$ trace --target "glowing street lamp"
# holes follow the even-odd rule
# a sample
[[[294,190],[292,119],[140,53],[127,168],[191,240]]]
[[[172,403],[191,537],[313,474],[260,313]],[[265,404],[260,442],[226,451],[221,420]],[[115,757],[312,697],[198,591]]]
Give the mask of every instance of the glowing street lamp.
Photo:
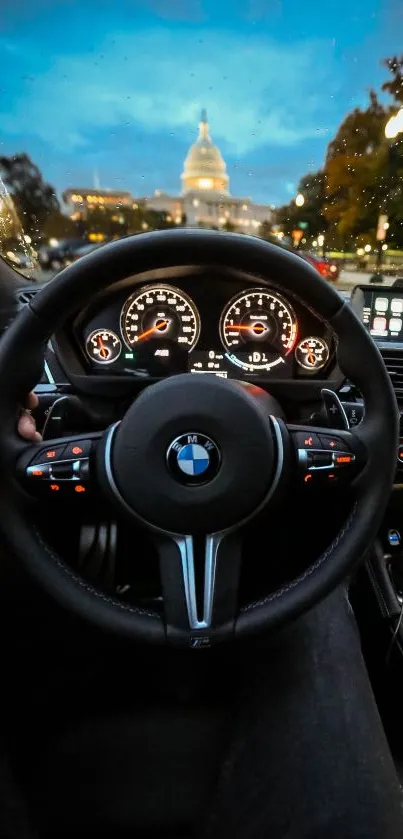
[[[399,133],[403,133],[403,108],[401,108],[396,115],[392,116],[388,121],[385,127],[385,137],[388,139],[395,139]]]
[[[392,175],[392,163],[394,159],[394,148],[395,144],[393,142],[399,135],[403,133],[403,106],[395,115],[389,118],[384,130],[385,138],[392,141],[389,145],[389,152],[387,160],[388,166],[388,180]],[[383,243],[386,236],[386,232],[390,226],[387,215],[381,214],[378,219],[377,240],[377,256],[375,272],[371,277],[371,282],[383,282],[384,277],[381,271],[381,267],[384,253],[387,249]]]
[[[297,207],[301,207],[304,205],[305,201],[305,199],[302,193],[300,193],[296,196],[295,201],[295,203]]]

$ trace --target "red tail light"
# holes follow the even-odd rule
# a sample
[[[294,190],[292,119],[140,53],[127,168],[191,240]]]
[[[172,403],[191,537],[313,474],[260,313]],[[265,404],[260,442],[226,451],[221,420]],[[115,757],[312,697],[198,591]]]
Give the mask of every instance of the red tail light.
[[[316,263],[316,267],[319,273],[323,276],[328,276],[329,272],[329,268],[328,264],[324,261],[317,261]]]

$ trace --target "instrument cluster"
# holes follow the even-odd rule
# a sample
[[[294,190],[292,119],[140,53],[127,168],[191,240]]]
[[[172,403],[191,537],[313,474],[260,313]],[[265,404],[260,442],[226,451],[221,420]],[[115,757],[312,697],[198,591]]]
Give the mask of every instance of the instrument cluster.
[[[180,286],[170,282],[149,282],[135,287],[130,294],[121,290],[86,312],[76,323],[75,330],[81,351],[92,374],[103,373],[132,374],[139,377],[156,378],[182,372],[191,372],[195,374],[212,373],[222,377],[262,379],[271,378],[282,379],[311,377],[324,372],[334,357],[334,345],[331,333],[325,324],[295,301],[291,302],[276,289],[252,284],[248,287],[227,278],[205,280],[192,276],[181,280]]]

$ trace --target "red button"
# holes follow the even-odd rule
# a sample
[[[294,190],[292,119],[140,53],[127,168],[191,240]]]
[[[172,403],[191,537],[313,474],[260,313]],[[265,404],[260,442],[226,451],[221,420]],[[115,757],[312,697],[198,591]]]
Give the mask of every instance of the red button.
[[[297,448],[304,449],[322,449],[318,435],[308,430],[304,432],[293,432],[293,435]]]
[[[72,441],[68,444],[66,446],[64,450],[63,457],[66,459],[73,458],[77,458],[88,457],[90,453],[92,443],[91,440],[78,440],[76,441]]]
[[[64,445],[59,445],[54,447],[44,448],[42,447],[31,461],[31,465],[44,463],[48,462],[52,462],[56,460],[61,460],[64,449]]]
[[[341,438],[330,434],[320,434],[320,438],[322,446],[324,449],[336,451],[348,452],[349,450],[347,443]]]

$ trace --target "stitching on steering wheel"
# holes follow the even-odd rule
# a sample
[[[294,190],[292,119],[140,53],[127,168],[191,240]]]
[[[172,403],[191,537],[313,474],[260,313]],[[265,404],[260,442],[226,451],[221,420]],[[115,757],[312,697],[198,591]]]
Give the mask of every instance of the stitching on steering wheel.
[[[337,547],[341,540],[348,531],[353,521],[358,504],[355,502],[347,520],[344,526],[327,550],[301,575],[281,588],[262,599],[251,603],[241,609],[241,614],[266,605],[294,588],[302,582],[318,569],[328,558]]]
[[[64,573],[88,592],[108,603],[121,609],[134,614],[147,616],[153,618],[160,618],[157,612],[148,611],[139,607],[129,605],[124,603],[104,594],[96,589],[74,573],[49,546],[44,540],[40,532],[34,524],[33,529],[41,546],[48,554],[51,558]]]

